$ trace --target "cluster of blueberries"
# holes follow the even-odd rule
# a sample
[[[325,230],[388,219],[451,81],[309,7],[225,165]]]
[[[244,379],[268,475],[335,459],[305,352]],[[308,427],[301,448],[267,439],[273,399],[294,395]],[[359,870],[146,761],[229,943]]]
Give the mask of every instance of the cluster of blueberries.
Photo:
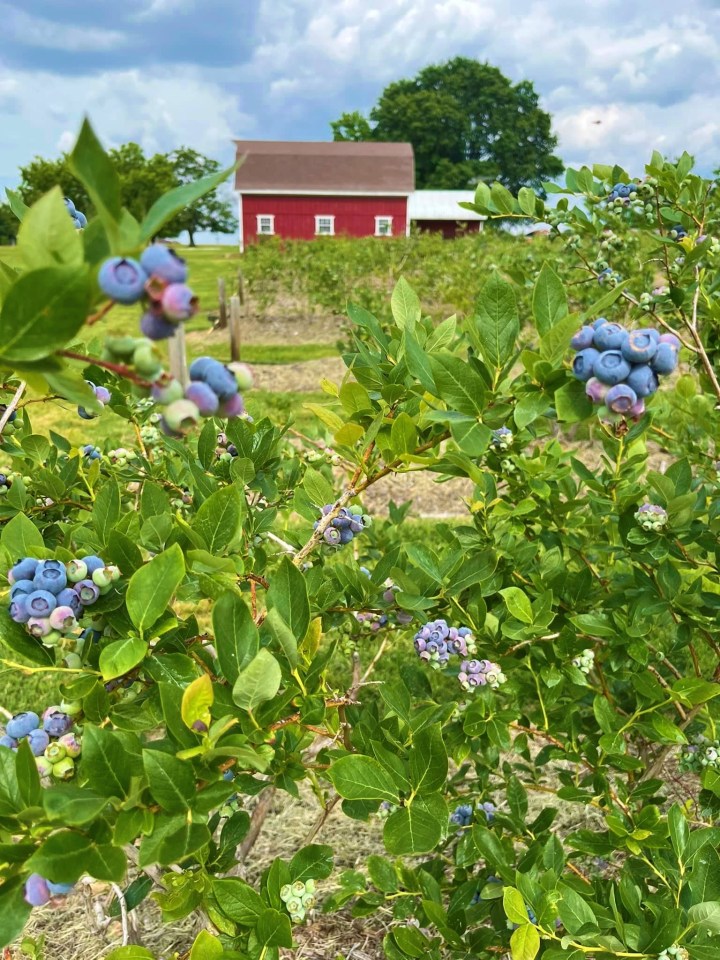
[[[91,461],[102,459],[102,453],[98,447],[91,444],[87,444],[81,447],[81,452],[84,459]]]
[[[647,503],[640,506],[634,516],[634,518],[641,527],[648,532],[658,533],[665,527],[668,521],[668,515],[666,510],[659,505]]]
[[[145,311],[141,320],[141,330],[148,339],[155,341],[169,338],[174,335],[178,324],[191,318],[198,311],[198,299],[187,284],[188,268],[185,260],[177,255],[174,250],[161,243],[154,243],[145,249],[139,260],[115,256],[104,261],[98,275],[98,283],[103,293],[112,300],[123,305],[132,305],[143,301]]]
[[[135,458],[135,453],[125,448],[121,447],[109,450],[107,455],[109,462],[114,466],[122,467],[127,466],[129,462]]]
[[[658,956],[658,960],[690,960],[690,954],[686,948],[677,944],[673,944],[662,951]]]
[[[585,649],[576,657],[572,661],[573,665],[583,673],[587,675],[591,672],[594,666],[595,659],[595,655],[593,650],[589,648]]]
[[[90,381],[86,381],[93,391],[97,400],[103,408],[111,399],[111,393],[107,388],[101,385],[97,385]],[[90,413],[83,407],[78,405],[78,414],[82,419],[89,420],[94,419],[98,414]]]
[[[577,379],[586,383],[586,394],[595,404],[603,404],[613,413],[639,418],[645,411],[645,398],[655,393],[659,385],[658,376],[672,373],[676,368],[681,344],[678,338],[671,333],[661,334],[652,327],[628,331],[618,324],[609,322],[604,318],[599,318],[590,326],[583,326],[571,340],[571,345],[577,352],[573,362],[573,374]]]
[[[491,444],[498,452],[505,452],[511,448],[514,438],[513,432],[505,426],[492,431]]]
[[[474,817],[474,812],[472,804],[460,804],[449,817],[451,823],[460,827],[467,827],[472,824]],[[483,812],[488,823],[493,822],[496,809],[495,805],[490,801],[486,801],[478,805],[478,810]]]
[[[315,894],[316,884],[312,878],[305,881],[298,880],[291,884],[285,884],[280,891],[280,897],[285,905],[293,923],[300,923],[305,919],[306,913],[314,907],[316,902]]]
[[[694,738],[692,743],[683,746],[679,763],[680,769],[700,773],[707,767],[720,771],[720,739],[711,740],[699,734]]]
[[[54,780],[67,780],[73,777],[75,770],[75,760],[81,755],[81,742],[72,731],[74,723],[73,718],[60,706],[54,705],[47,708],[41,718],[36,712],[28,711],[17,714],[7,721],[4,735],[0,737],[0,746],[16,751],[21,741],[26,741],[35,759],[41,781],[45,785],[49,785]],[[70,703],[69,708],[75,712],[78,705]]]
[[[70,654],[64,658],[67,666],[80,666],[80,659],[76,651],[78,643],[86,638],[78,623],[78,618],[103,595],[108,593],[121,574],[116,566],[108,565],[99,557],[90,555],[67,563],[57,560],[39,560],[29,557],[19,560],[8,573],[10,588],[10,616],[16,622],[24,625],[27,632],[48,647],[59,647]]]
[[[449,627],[446,620],[438,619],[424,624],[416,633],[414,639],[415,649],[420,659],[431,664],[434,668],[439,668],[448,662],[451,655],[457,655],[465,658],[475,653],[477,649],[474,636],[470,628],[464,627],[459,628]]]
[[[614,185],[608,197],[608,201],[613,203],[618,200],[622,201],[635,199],[637,195],[638,184],[632,182],[630,183],[618,183]]]
[[[223,431],[217,435],[217,442],[216,455],[219,460],[229,462],[238,456],[238,451],[235,445],[229,441],[227,436]]]
[[[458,680],[464,691],[470,692],[479,686],[487,686],[495,690],[507,680],[499,665],[488,660],[466,659],[475,654],[477,649],[474,636],[468,627],[449,627],[445,619],[438,619],[427,623],[418,630],[414,638],[415,649],[420,659],[437,669],[446,664],[453,655],[463,658],[459,666]]]
[[[245,414],[243,398],[239,391],[241,382],[247,382],[243,369],[236,373],[233,369],[210,357],[201,357],[193,361],[189,369],[190,382],[184,390],[180,381],[168,376],[163,376],[152,386],[152,398],[165,408],[159,422],[160,429],[170,437],[180,438],[188,430],[197,425],[201,417],[220,416],[231,418]]]
[[[64,202],[68,212],[72,219],[76,229],[84,229],[88,222],[85,214],[76,209],[74,202],[70,198],[64,197]]]
[[[25,885],[24,897],[27,903],[34,907],[38,907],[46,905],[53,897],[63,897],[68,895],[74,887],[74,884],[70,884],[54,883],[44,878],[40,874],[34,873],[27,878]]]
[[[331,546],[340,546],[350,543],[356,535],[362,532],[372,524],[372,518],[365,514],[354,513],[350,508],[343,507],[325,530],[323,534],[324,541]],[[334,510],[334,504],[328,504],[323,507],[322,513],[325,517]],[[319,526],[320,521],[315,521],[314,530]]]

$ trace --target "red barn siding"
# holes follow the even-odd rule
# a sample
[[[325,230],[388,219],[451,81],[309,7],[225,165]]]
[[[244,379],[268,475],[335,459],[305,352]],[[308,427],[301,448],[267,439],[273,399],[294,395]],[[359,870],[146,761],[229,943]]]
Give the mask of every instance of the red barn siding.
[[[315,216],[335,216],[335,235],[348,235],[356,237],[371,236],[375,235],[375,216],[392,216],[392,236],[405,236],[407,219],[407,198],[394,196],[287,196],[242,194],[243,241],[245,245],[257,241],[257,215],[271,215],[275,216],[274,231],[276,236],[294,239],[310,239],[315,237]]]
[[[418,220],[413,221],[419,230],[423,232],[441,232],[445,239],[453,239],[458,236],[467,233],[479,232],[481,227],[482,221],[471,221],[467,222],[463,221],[441,220]]]

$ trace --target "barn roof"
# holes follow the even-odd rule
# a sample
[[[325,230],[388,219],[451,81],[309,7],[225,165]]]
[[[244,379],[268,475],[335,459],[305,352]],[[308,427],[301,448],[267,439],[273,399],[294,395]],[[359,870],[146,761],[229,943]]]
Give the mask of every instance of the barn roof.
[[[364,142],[289,142],[236,140],[238,160],[245,154],[245,160],[236,173],[235,188],[241,192],[276,193],[299,193],[410,194],[414,188],[414,157],[412,145],[408,143]]]
[[[458,206],[459,202],[474,202],[474,190],[418,190],[411,193],[408,202],[408,215],[411,221],[426,220],[436,220],[459,221],[467,222],[485,220],[485,216]]]

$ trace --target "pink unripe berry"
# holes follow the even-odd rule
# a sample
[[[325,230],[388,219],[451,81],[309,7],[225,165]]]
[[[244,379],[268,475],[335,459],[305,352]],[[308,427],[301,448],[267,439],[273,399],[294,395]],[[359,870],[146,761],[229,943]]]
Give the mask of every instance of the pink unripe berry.
[[[168,320],[179,322],[190,318],[198,311],[198,298],[188,286],[182,283],[172,283],[164,290],[161,301],[163,312]]]
[[[55,630],[65,632],[73,630],[77,625],[74,612],[69,606],[61,606],[55,608],[51,613],[49,619],[50,626]]]
[[[228,368],[235,376],[238,386],[241,391],[250,389],[253,385],[254,381],[252,370],[247,364],[238,362],[228,364]]]
[[[245,411],[242,395],[238,393],[232,396],[220,405],[219,414],[224,417],[231,418],[239,416]]]

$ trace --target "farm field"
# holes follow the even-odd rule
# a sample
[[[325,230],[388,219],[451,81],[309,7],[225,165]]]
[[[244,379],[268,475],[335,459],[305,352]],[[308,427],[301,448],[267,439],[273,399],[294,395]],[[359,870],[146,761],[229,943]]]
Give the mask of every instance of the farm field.
[[[328,843],[334,850],[333,877],[322,882],[319,906],[271,956],[335,960],[401,960],[433,937],[425,895],[451,873],[493,952],[508,928],[491,892],[490,860],[523,845],[560,875],[583,878],[599,858],[588,839],[566,869],[561,843],[603,832],[605,811],[591,797],[576,743],[600,718],[613,731],[618,701],[629,724],[654,709],[630,701],[625,649],[608,662],[593,693],[586,678],[594,656],[623,630],[661,647],[668,623],[609,625],[591,590],[616,591],[614,611],[651,578],[655,533],[633,529],[643,470],[668,503],[688,512],[690,486],[713,483],[703,431],[709,410],[688,361],[674,362],[644,424],[621,429],[569,408],[586,403],[584,388],[568,376],[569,341],[580,314],[606,312],[627,328],[643,324],[635,299],[658,282],[648,240],[630,233],[613,261],[628,295],[621,300],[588,269],[599,239],[589,236],[580,259],[559,239],[525,239],[490,230],[448,243],[435,237],[258,244],[241,257],[232,247],[184,249],[202,309],[185,327],[189,359],[205,355],[228,361],[227,331],[212,330],[220,276],[230,296],[242,284],[241,358],[252,366],[256,384],[244,397],[257,429],[228,421],[228,436],[243,449],[238,459],[221,461],[211,424],[180,441],[149,441],[147,457],[139,425],[107,411],[88,423],[70,403],[23,398],[36,437],[21,436],[41,483],[58,484],[48,468],[70,471],[75,452],[55,442],[139,449],[143,464],[84,463],[72,476],[72,500],[29,500],[28,514],[58,551],[77,543],[99,543],[140,573],[181,547],[188,560],[172,593],[172,613],[142,655],[174,658],[157,687],[133,666],[119,670],[133,699],[108,700],[117,688],[93,680],[124,746],[140,731],[147,752],[159,723],[168,736],[202,730],[187,720],[185,699],[162,702],[223,654],[227,630],[238,631],[237,658],[245,641],[236,606],[228,622],[215,612],[230,600],[241,607],[268,658],[287,656],[296,692],[243,701],[238,660],[232,697],[249,704],[241,747],[276,750],[273,789],[242,772],[242,786],[216,816],[260,827],[251,854],[232,866],[233,876],[260,890],[281,857],[290,862],[299,848]],[[208,916],[171,893],[183,868],[191,886],[195,860],[181,855],[149,862],[148,874],[164,894],[141,897],[128,922],[120,916],[116,889],[105,882],[83,882],[53,910],[33,910],[26,928],[26,954],[39,960],[99,960],[118,945],[138,943],[137,960],[188,955]],[[358,762],[405,777],[395,747],[412,755],[414,737],[430,752],[416,790],[441,772],[450,805],[429,785],[430,842],[411,820],[399,842],[392,839],[392,825],[415,801],[384,779],[366,795],[327,774],[333,763]],[[474,658],[458,669],[486,671],[488,687],[474,702],[463,700],[470,683],[423,656],[422,629],[435,607],[457,624],[471,623],[483,647]],[[320,506],[360,479],[371,454],[376,474],[363,490],[360,528],[338,552],[312,540]],[[8,713],[65,696],[63,670],[13,667],[0,673],[0,707]],[[701,613],[698,646],[689,658],[677,645],[658,658],[659,702],[685,669],[710,677],[716,650]],[[138,336],[139,309],[115,307],[71,348],[99,356],[104,334]],[[665,802],[691,809],[698,791],[697,777],[679,775],[677,758],[661,745],[653,762],[665,778]],[[306,597],[307,619],[294,640],[278,627],[273,592],[278,566],[289,579],[287,617],[297,617],[297,590]],[[710,568],[680,526],[674,556],[688,563],[696,581]],[[565,721],[570,697],[588,719],[562,743],[549,729]],[[474,797],[479,822],[470,834],[454,828],[463,801]],[[224,497],[244,491],[232,532],[223,540]],[[701,464],[694,478],[677,459],[677,449],[695,444]],[[160,818],[191,810],[173,794],[155,808]],[[505,848],[481,846],[493,823],[509,833]],[[389,615],[378,633],[355,616],[360,609]],[[356,471],[359,444],[371,430],[384,430]],[[597,765],[625,761],[607,735]],[[210,921],[226,933],[213,892],[207,902]],[[616,800],[615,782],[603,771],[604,802]],[[321,687],[308,665],[327,654]],[[676,584],[660,551],[662,589]],[[516,923],[535,928],[534,912],[524,907]],[[410,317],[424,350],[404,338]],[[602,882],[614,883],[620,869],[601,866]],[[211,751],[202,775],[215,776],[217,757]],[[523,687],[514,687],[513,670],[527,670]],[[611,509],[621,517],[618,530],[605,521]],[[423,740],[425,722],[432,724],[437,741]],[[119,627],[132,645],[134,620]],[[136,960],[129,946],[112,960]],[[220,709],[231,691],[221,680]],[[662,725],[660,745],[674,742]],[[646,665],[634,644],[641,679]],[[640,678],[637,697],[651,695]],[[304,779],[296,757],[312,772]]]

